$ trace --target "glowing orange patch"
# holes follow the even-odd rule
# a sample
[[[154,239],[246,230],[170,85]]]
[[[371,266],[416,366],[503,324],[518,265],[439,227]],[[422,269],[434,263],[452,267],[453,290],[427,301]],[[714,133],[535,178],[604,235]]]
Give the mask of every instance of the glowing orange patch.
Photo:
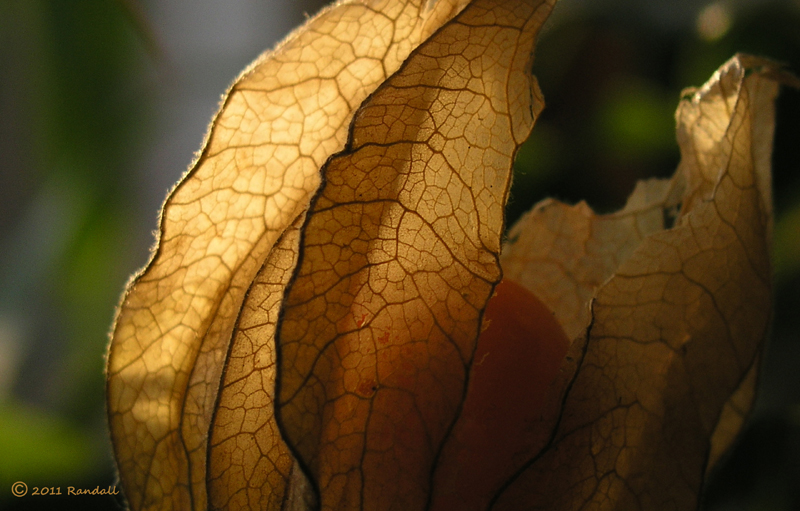
[[[496,293],[488,303],[484,320],[485,329],[480,336],[474,357],[466,399],[460,416],[454,427],[451,440],[445,448],[436,473],[432,508],[438,511],[484,509],[500,485],[523,463],[535,453],[531,452],[535,438],[535,427],[553,381],[566,354],[569,342],[562,328],[548,308],[534,295],[516,283],[504,280],[496,288]]]

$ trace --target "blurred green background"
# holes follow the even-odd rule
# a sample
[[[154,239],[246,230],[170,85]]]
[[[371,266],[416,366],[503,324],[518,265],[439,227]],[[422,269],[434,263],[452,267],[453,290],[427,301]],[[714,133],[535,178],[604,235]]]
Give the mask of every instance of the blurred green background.
[[[321,6],[323,2],[182,0],[5,0],[0,3],[0,509],[120,508],[119,498],[11,497],[10,485],[18,480],[32,486],[106,487],[115,483],[105,423],[103,359],[116,303],[130,274],[146,263],[160,205],[170,187],[187,168],[226,87],[248,63]],[[800,1],[562,0],[542,37],[534,66],[548,104],[532,135],[519,154],[508,222],[548,195],[573,203],[582,199],[603,213],[621,206],[638,178],[671,175],[678,162],[673,116],[682,88],[704,83],[713,71],[738,50],[774,58],[800,74]],[[774,159],[775,207],[775,323],[766,353],[756,410],[739,444],[706,487],[706,510],[800,510],[800,223],[800,91],[784,89],[779,99]]]

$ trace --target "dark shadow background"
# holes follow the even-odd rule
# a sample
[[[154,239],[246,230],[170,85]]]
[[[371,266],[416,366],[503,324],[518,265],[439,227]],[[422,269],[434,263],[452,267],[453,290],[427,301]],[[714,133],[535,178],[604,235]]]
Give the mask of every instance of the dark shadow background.
[[[222,93],[242,69],[323,3],[314,1],[250,0],[224,3],[212,0],[5,0],[0,3],[0,509],[120,509],[121,500],[111,497],[65,497],[66,487],[106,488],[115,481],[105,423],[103,359],[114,309],[128,276],[146,262],[160,203],[193,158]],[[561,0],[541,41],[534,66],[548,104],[532,135],[519,154],[508,223],[547,195],[571,202],[584,199],[601,213],[620,208],[638,178],[671,175],[678,162],[673,116],[682,88],[704,84],[714,70],[738,50],[774,58],[800,74],[800,0],[697,1],[693,0]],[[705,510],[800,510],[800,200],[800,91],[784,89],[779,97],[774,159],[775,209],[775,322],[765,357],[756,409],[739,443],[707,485]],[[62,497],[12,497],[10,487],[17,480],[38,487],[62,487]]]

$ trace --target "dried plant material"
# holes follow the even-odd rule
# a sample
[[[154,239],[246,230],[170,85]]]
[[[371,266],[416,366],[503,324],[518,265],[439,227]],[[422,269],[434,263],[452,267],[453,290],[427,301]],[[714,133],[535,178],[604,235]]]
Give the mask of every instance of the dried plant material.
[[[503,254],[521,280],[562,317],[590,323],[587,337],[577,339],[572,351],[580,357],[567,388],[557,426],[547,447],[527,464],[498,496],[494,509],[695,509],[711,451],[712,463],[732,440],[752,402],[755,366],[768,327],[771,300],[769,243],[772,221],[770,181],[770,162],[777,84],[769,78],[776,66],[751,57],[737,56],[723,66],[702,89],[688,92],[676,114],[682,159],[673,181],[641,183],[622,212],[607,216],[594,216],[585,205],[571,207],[549,201],[538,206],[512,230],[519,238]],[[588,292],[594,296],[589,310],[576,307]],[[657,224],[673,217],[679,207],[673,228],[665,229]],[[547,253],[558,253],[560,266]],[[554,281],[563,285],[548,291]],[[569,225],[583,226],[571,231]]]
[[[505,279],[498,284],[484,311],[483,325],[470,369],[469,386],[458,418],[449,434],[438,460],[433,480],[434,489],[430,510],[485,511],[496,493],[531,457],[536,455],[546,442],[560,403],[553,398],[559,396],[551,389],[558,388],[560,369],[571,343],[551,311],[537,297],[515,282]]]
[[[663,229],[665,216],[671,214],[676,197],[670,201],[671,183],[659,180],[640,181],[624,208],[616,214],[597,216],[585,202],[570,206],[551,199],[544,200],[521,218],[509,231],[510,243],[505,247],[501,260],[505,277],[523,285],[543,301],[554,313],[570,339],[575,339],[584,334],[591,321],[589,303],[596,291],[633,252],[647,236]]]
[[[759,60],[737,56],[678,108],[678,135],[684,159],[673,180],[641,182],[621,212],[598,217],[586,206],[544,201],[512,228],[508,246],[500,253],[512,161],[544,104],[530,67],[536,36],[556,0],[344,1],[322,12],[247,69],[227,95],[197,162],[166,200],[157,248],[149,265],[131,282],[118,314],[108,360],[108,404],[112,437],[123,488],[133,510],[477,509],[694,509],[704,474],[734,438],[752,401],[758,354],[769,316],[770,163],[775,67]],[[490,325],[514,314],[525,317],[513,335]],[[504,273],[499,308],[486,305]],[[476,424],[490,424],[496,431],[484,435]],[[538,345],[523,344],[534,329]]]
[[[274,341],[274,332],[283,292],[297,261],[298,228],[303,219],[302,215],[278,241],[247,292],[235,329],[225,364],[216,407],[210,429],[207,478],[209,507],[216,509],[281,509],[285,500],[291,497],[292,471],[296,477],[303,477],[281,436],[273,411],[276,370],[276,347]],[[286,509],[295,509],[294,504]]]
[[[278,47],[255,62],[233,86],[213,124],[200,157],[167,200],[162,217],[159,243],[150,263],[130,285],[118,314],[108,358],[108,396],[110,423],[121,480],[133,509],[205,509],[207,504],[207,467],[209,430],[236,321],[248,288],[281,234],[308,206],[309,197],[319,187],[319,168],[330,155],[343,147],[352,114],[362,100],[404,61],[410,51],[460,9],[462,2],[445,0],[436,2],[388,0],[381,2],[345,2],[323,11]],[[260,462],[252,458],[260,448],[251,440],[226,456],[231,471],[238,464],[245,473]],[[219,466],[211,471],[213,479],[226,478]],[[229,438],[230,433],[218,433],[217,438]]]
[[[429,496],[435,460],[464,398],[466,380],[478,336],[482,312],[500,275],[498,260],[506,202],[514,153],[527,137],[543,101],[529,70],[535,36],[552,7],[552,2],[477,0],[413,52],[398,72],[385,82],[356,113],[347,148],[322,167],[326,182],[309,211],[300,246],[301,262],[285,300],[278,336],[281,351],[278,411],[287,438],[319,487],[322,509],[424,509]]]

